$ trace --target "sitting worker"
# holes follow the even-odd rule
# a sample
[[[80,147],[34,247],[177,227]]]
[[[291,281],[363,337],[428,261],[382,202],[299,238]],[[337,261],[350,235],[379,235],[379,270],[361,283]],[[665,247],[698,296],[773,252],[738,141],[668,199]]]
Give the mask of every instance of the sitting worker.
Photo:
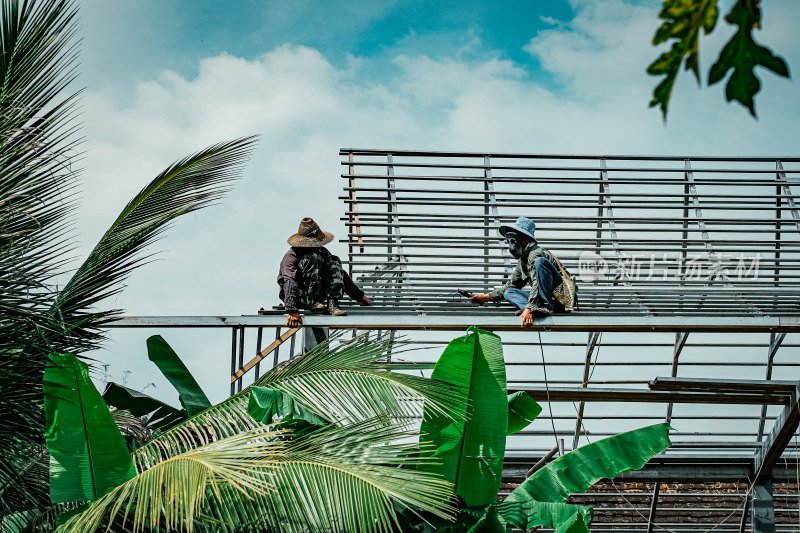
[[[472,301],[482,304],[490,300],[495,301],[506,300],[519,309],[517,314],[522,316],[522,327],[532,325],[534,317],[548,316],[557,311],[561,312],[565,311],[565,307],[554,298],[553,292],[562,282],[561,265],[552,253],[539,246],[534,235],[535,225],[533,221],[520,216],[512,226],[502,225],[498,231],[505,237],[509,252],[519,260],[510,280],[490,293],[478,294],[471,297]],[[529,282],[531,286],[531,292],[521,290]],[[565,275],[569,277],[569,273],[564,270]]]
[[[343,316],[347,313],[339,307],[339,300],[345,293],[362,305],[371,305],[371,301],[342,268],[340,259],[323,247],[334,239],[334,235],[328,232],[323,232],[311,218],[304,218],[300,223],[298,232],[286,240],[291,247],[281,262],[278,280],[280,291],[279,295],[285,306],[287,314],[287,326],[294,327],[303,323],[298,309],[309,309],[313,313],[325,313],[335,316]]]

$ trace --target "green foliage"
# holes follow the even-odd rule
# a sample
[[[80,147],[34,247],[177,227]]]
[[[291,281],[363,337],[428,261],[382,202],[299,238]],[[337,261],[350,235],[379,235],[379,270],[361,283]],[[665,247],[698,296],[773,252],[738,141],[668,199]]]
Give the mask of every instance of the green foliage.
[[[46,440],[50,455],[50,489],[51,499],[53,503],[95,500],[120,484],[132,478],[136,473],[128,450],[107,406],[89,378],[88,366],[71,354],[53,354],[45,370],[45,410],[47,425]]]
[[[752,115],[756,115],[755,110],[754,95],[760,91],[760,82],[754,71],[757,66],[762,66],[783,77],[789,77],[788,67],[784,60],[776,55],[768,48],[757,44],[753,38],[753,27],[760,27],[761,15],[757,0],[739,0],[724,19],[739,28],[723,49],[717,61],[710,69],[708,83],[712,85],[722,80],[729,70],[733,71],[726,85],[726,99],[730,101],[735,100],[747,107]]]
[[[508,395],[508,427],[505,435],[512,435],[523,429],[535,420],[542,411],[542,407],[526,393],[522,390],[515,393]]]
[[[581,516],[585,524],[591,523],[593,512],[592,507],[575,505],[563,503],[539,502],[532,499],[523,499],[518,501],[506,501],[496,504],[498,512],[510,526],[526,530],[539,526],[554,529],[571,520],[576,513]]]
[[[607,438],[588,444],[558,458],[537,471],[511,492],[505,501],[509,503],[513,502],[534,500],[540,502],[566,502],[571,493],[583,493],[592,485],[601,479],[607,478],[611,479],[620,473],[638,469],[645,465],[649,459],[668,448],[671,444],[668,434],[669,424],[662,423],[631,431]]]
[[[714,30],[719,16],[718,0],[664,0],[659,17],[664,21],[655,33],[652,42],[653,46],[672,41],[670,49],[659,56],[647,69],[648,74],[665,77],[654,89],[650,107],[660,106],[664,120],[666,117],[673,87],[682,63],[686,70],[692,71],[699,85],[701,79],[699,64],[699,37],[701,30],[707,35]],[[726,87],[726,97],[728,101],[735,100],[745,105],[755,117],[754,95],[760,90],[760,83],[754,72],[756,66],[762,66],[781,76],[789,77],[787,64],[769,49],[756,43],[753,37],[753,29],[760,26],[759,0],[737,0],[730,12],[724,19],[729,23],[739,27],[721,52],[716,62],[710,69],[708,83],[712,85],[722,80],[730,69],[734,70]]]
[[[699,36],[701,29],[707,34],[714,30],[719,14],[717,0],[664,0],[659,17],[664,21],[655,33],[652,43],[655,46],[673,39],[675,40],[670,49],[657,58],[647,69],[648,74],[659,76],[663,75],[664,79],[655,88],[650,107],[659,106],[665,119],[673,86],[681,65],[685,61],[685,68],[693,72],[698,83],[700,83],[699,62]]]
[[[179,422],[187,419],[187,414],[185,410],[179,410],[167,404],[138,391],[110,382],[103,393],[103,398],[106,404],[121,411],[126,411],[137,417],[147,417],[147,426],[153,430],[160,430],[165,429]]]
[[[159,334],[147,338],[147,345],[148,357],[158,368],[179,393],[179,400],[190,417],[210,407],[211,403],[193,376],[186,367],[180,358],[163,338]]]
[[[428,466],[431,471],[439,473],[455,485],[455,493],[470,507],[490,504],[496,500],[502,474],[506,435],[509,426],[505,368],[501,340],[497,335],[472,327],[466,336],[451,340],[433,370],[432,379],[449,384],[463,393],[464,397],[456,412],[458,416],[454,419],[439,415],[426,417],[421,426],[422,439],[431,440],[437,444],[436,458],[441,459],[441,463]]]
[[[331,422],[298,402],[289,394],[279,390],[262,387],[251,387],[247,413],[261,423],[268,424],[284,421],[303,421],[313,426],[328,426]]]

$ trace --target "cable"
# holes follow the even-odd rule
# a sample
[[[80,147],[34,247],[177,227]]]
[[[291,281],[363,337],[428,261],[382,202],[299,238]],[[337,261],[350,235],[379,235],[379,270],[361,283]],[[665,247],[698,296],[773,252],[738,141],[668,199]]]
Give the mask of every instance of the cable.
[[[552,404],[550,401],[549,387],[547,375],[546,370],[546,365],[545,358],[541,336],[541,331],[537,330],[539,341],[542,360],[543,375],[546,388],[546,393],[551,423],[555,440],[556,448],[557,450],[559,447],[559,443],[558,434],[555,427],[552,409]]]

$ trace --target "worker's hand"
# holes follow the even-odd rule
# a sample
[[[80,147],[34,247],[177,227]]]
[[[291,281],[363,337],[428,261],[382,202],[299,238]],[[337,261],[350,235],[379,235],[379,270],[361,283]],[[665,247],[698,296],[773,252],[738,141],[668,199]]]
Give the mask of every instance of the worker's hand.
[[[482,305],[487,302],[491,299],[491,297],[489,293],[485,293],[481,294],[477,294],[469,298],[470,302],[476,303]]]
[[[371,306],[372,304],[371,300],[365,295],[363,295],[361,300],[360,303],[361,306]]]
[[[526,308],[521,315],[522,319],[522,327],[529,327],[533,325],[534,321],[533,314],[531,310]]]
[[[301,315],[297,312],[291,312],[287,314],[287,326],[292,327],[296,327],[303,323]]]

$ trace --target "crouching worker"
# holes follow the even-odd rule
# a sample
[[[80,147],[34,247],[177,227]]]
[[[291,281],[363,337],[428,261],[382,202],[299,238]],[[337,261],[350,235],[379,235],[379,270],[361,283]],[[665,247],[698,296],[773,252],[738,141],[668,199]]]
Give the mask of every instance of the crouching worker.
[[[517,315],[522,315],[522,327],[532,325],[534,317],[548,316],[556,312],[572,311],[575,299],[574,284],[569,274],[552,253],[539,246],[534,235],[535,225],[533,221],[520,216],[512,226],[500,226],[499,232],[505,237],[509,252],[519,260],[510,280],[490,293],[478,294],[470,298],[474,302],[482,304],[490,300],[495,301],[506,300],[519,309]],[[528,284],[532,287],[530,292],[521,289]],[[567,284],[561,285],[566,277]]]
[[[298,310],[307,308],[313,313],[324,313],[336,316],[343,316],[347,313],[339,307],[339,301],[345,293],[362,305],[371,305],[371,301],[342,268],[340,259],[323,247],[334,239],[334,235],[328,232],[323,232],[311,218],[304,218],[300,223],[298,232],[286,240],[291,247],[281,262],[278,283],[280,287],[279,297],[284,303],[287,314],[287,326],[294,327],[303,323]]]

